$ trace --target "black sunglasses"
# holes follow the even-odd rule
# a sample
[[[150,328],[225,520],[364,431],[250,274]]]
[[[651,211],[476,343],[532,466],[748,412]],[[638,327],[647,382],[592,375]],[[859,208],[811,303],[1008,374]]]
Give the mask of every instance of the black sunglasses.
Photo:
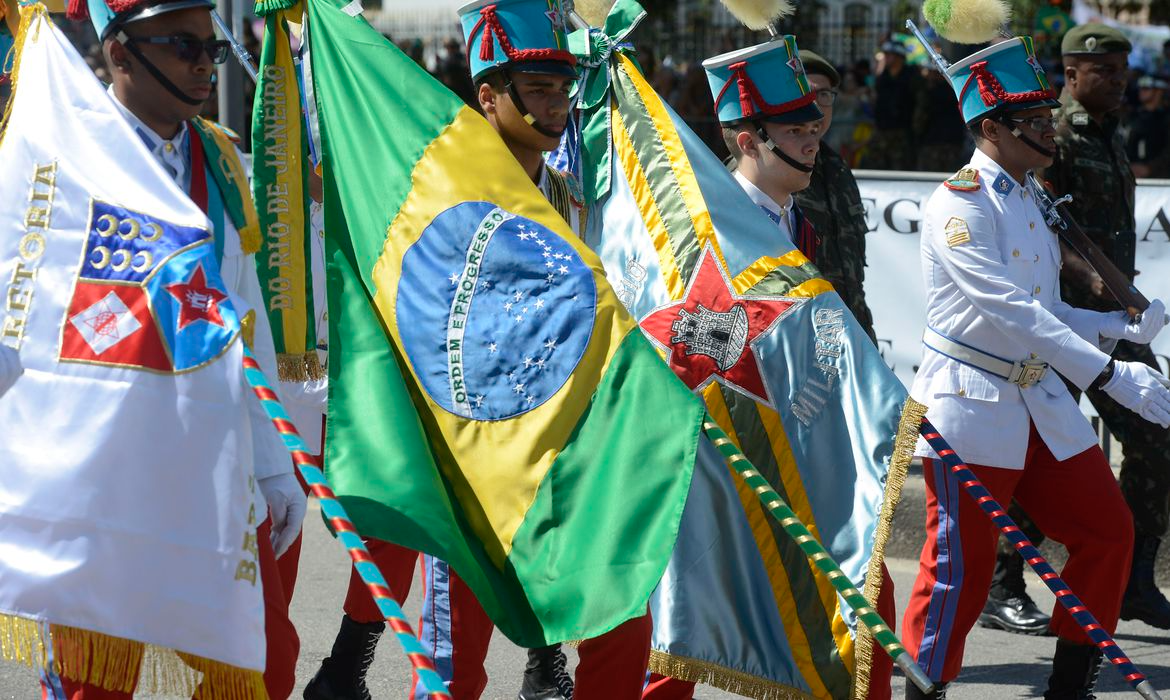
[[[198,62],[202,54],[206,53],[214,65],[226,62],[230,49],[230,42],[216,39],[204,40],[185,35],[176,34],[168,36],[131,36],[126,38],[131,42],[173,46],[176,56],[184,61],[192,63]]]

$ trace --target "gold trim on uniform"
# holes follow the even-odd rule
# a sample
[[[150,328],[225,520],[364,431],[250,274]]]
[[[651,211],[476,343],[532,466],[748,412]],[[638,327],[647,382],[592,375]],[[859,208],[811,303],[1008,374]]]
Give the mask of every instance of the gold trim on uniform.
[[[946,235],[946,242],[949,247],[955,247],[970,242],[970,231],[966,221],[958,217],[951,217],[947,222],[944,228]]]

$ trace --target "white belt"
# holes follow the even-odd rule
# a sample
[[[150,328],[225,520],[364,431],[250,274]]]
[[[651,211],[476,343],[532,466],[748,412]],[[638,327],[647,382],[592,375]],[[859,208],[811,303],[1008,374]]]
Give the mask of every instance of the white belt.
[[[1048,363],[1038,360],[1011,361],[992,355],[943,335],[928,327],[923,335],[923,342],[926,347],[953,360],[991,373],[1009,382],[1025,388],[1038,384],[1046,374],[1049,368]]]

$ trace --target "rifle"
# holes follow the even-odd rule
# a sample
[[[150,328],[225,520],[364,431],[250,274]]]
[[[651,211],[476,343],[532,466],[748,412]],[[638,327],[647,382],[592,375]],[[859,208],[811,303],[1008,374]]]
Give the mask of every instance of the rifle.
[[[1104,285],[1111,294],[1136,321],[1151,303],[1136,287],[1126,274],[1121,271],[1092,241],[1072,216],[1060,208],[1073,200],[1070,194],[1056,199],[1032,172],[1028,176],[1035,196],[1049,227],[1059,235],[1061,239],[1080,255],[1101,278]]]
[[[1092,241],[1071,215],[1060,208],[1073,200],[1070,194],[1056,199],[1033,174],[1029,173],[1028,178],[1047,223],[1052,230],[1087,262],[1101,279],[1106,288],[1134,320],[1140,320],[1141,313],[1149,307],[1150,302],[1136,287],[1126,274],[1121,271]],[[906,26],[920,42],[941,74],[946,78],[949,64],[930,44],[912,20],[907,20]]]

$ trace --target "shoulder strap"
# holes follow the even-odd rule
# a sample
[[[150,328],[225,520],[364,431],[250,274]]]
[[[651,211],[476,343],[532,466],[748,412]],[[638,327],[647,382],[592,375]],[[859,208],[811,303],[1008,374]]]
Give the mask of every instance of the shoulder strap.
[[[223,200],[229,216],[239,233],[244,254],[255,254],[260,248],[260,235],[258,219],[244,168],[237,157],[235,147],[227,133],[216,125],[202,118],[190,120],[194,137],[198,138],[207,157],[206,162]]]

